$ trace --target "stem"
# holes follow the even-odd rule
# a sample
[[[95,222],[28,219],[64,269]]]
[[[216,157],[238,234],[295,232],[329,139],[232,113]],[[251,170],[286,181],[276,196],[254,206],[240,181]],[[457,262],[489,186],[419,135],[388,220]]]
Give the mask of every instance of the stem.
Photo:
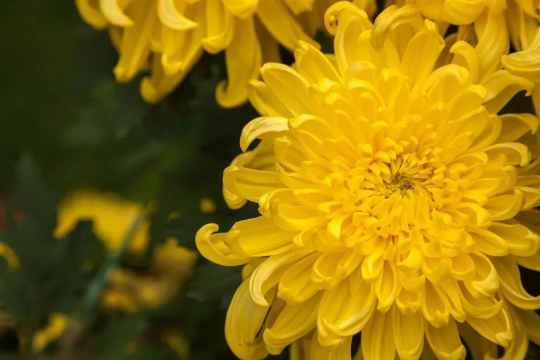
[[[130,247],[135,234],[146,218],[145,212],[141,212],[131,224],[122,242],[120,249],[109,256],[105,264],[100,272],[92,282],[89,287],[82,304],[81,319],[86,321],[93,319],[99,305],[99,299],[101,294],[107,286],[110,275],[120,264]]]

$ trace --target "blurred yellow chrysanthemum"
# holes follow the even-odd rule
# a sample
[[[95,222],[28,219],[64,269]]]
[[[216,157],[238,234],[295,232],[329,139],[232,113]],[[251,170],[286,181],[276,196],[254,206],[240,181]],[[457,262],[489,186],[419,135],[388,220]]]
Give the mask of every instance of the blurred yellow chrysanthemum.
[[[540,211],[533,209],[540,204],[540,141],[536,135],[539,119],[531,114],[497,114],[516,92],[533,88],[531,82],[501,69],[481,77],[479,53],[469,44],[459,40],[448,48],[435,23],[424,19],[413,6],[387,8],[372,25],[365,12],[345,1],[332,5],[325,18],[328,30],[335,35],[335,56],[327,56],[306,42],[295,51],[296,63],[291,67],[280,64],[265,64],[261,71],[263,82],[255,82],[249,99],[262,115],[245,126],[239,143],[243,151],[224,172],[224,199],[235,209],[250,201],[258,204],[261,216],[237,222],[227,233],[219,233],[216,223],[200,228],[195,239],[200,252],[211,261],[226,266],[244,265],[242,282],[230,304],[225,327],[227,342],[240,359],[261,359],[291,346],[292,359],[351,359],[352,353],[365,359],[416,359],[420,358],[465,359],[466,346],[477,360],[497,356],[497,345],[505,349],[505,359],[523,359],[529,340],[540,341],[539,318],[532,310],[540,308],[540,297],[533,297],[523,289],[518,265],[540,272]],[[354,337],[361,333],[361,349],[351,349]]]
[[[109,287],[102,296],[103,304],[106,308],[132,312],[147,308],[157,308],[171,299],[180,287],[191,274],[197,256],[185,247],[179,246],[176,240],[172,238],[155,250],[151,266],[148,272],[143,273],[122,269],[116,269],[111,275],[109,282]]]
[[[66,197],[60,204],[58,208],[57,225],[55,232],[56,238],[61,238],[68,234],[76,225],[80,220],[92,220],[94,232],[103,241],[105,246],[111,251],[119,250],[129,229],[143,211],[143,207],[136,203],[127,200],[113,194],[107,194],[91,190],[80,190]],[[135,253],[139,253],[145,250],[148,240],[148,233],[149,225],[148,221],[144,221],[138,228],[132,240],[130,250]]]
[[[102,295],[102,303],[105,308],[131,312],[146,308],[155,308],[167,302],[187,279],[190,275],[196,260],[196,256],[194,252],[178,244],[175,238],[169,238],[165,243],[157,247],[153,255],[151,266],[148,272],[136,272],[123,268],[115,269],[110,275],[108,288]],[[105,244],[109,251],[119,251],[128,231],[143,211],[142,206],[113,194],[107,194],[92,190],[80,190],[66,197],[59,206],[58,213],[58,223],[54,233],[56,237],[61,238],[71,231],[80,220],[92,220],[94,232]],[[130,251],[135,254],[139,254],[146,249],[148,242],[149,221],[143,221],[136,230],[131,244]]]
[[[325,9],[336,0],[75,0],[83,19],[97,29],[109,28],[112,40],[121,55],[114,72],[118,81],[129,81],[148,66],[151,73],[142,80],[141,93],[145,100],[152,103],[159,101],[180,83],[204,51],[214,54],[225,50],[228,79],[216,88],[216,98],[222,106],[231,107],[243,103],[247,97],[247,86],[250,80],[257,77],[261,63],[268,61],[277,61],[279,57],[278,43],[292,51],[299,40],[314,43],[311,38],[319,27]],[[370,8],[374,10],[374,0],[360,0]]]

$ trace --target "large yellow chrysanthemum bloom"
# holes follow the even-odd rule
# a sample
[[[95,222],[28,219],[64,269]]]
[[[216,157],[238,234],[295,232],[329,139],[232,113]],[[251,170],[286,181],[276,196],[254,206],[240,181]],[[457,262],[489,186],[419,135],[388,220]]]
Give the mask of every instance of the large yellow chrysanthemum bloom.
[[[225,325],[226,339],[234,352],[240,359],[261,359],[292,344],[293,359],[348,359],[357,352],[365,359],[423,358],[464,359],[466,351],[460,336],[477,359],[495,355],[498,344],[506,349],[506,359],[523,359],[529,339],[540,341],[539,319],[532,309],[540,308],[540,299],[527,294],[522,285],[518,265],[539,271],[540,212],[533,208],[540,204],[538,118],[530,114],[497,114],[516,92],[533,87],[530,82],[500,69],[480,81],[479,56],[470,43],[457,42],[448,48],[434,23],[421,17],[413,7],[389,7],[372,24],[364,11],[344,1],[333,5],[326,15],[328,30],[335,34],[335,56],[326,56],[305,42],[296,52],[295,65],[265,64],[261,71],[263,81],[254,83],[251,101],[262,116],[247,124],[239,141],[243,151],[224,172],[224,197],[230,206],[237,209],[249,201],[259,204],[260,217],[239,221],[227,233],[216,233],[218,226],[210,223],[199,230],[196,237],[197,248],[209,260],[225,266],[244,265],[243,280],[231,302]],[[351,349],[353,337],[361,333],[361,350]]]
[[[158,102],[178,85],[205,51],[212,54],[225,50],[228,79],[216,88],[216,98],[222,106],[231,107],[243,103],[247,97],[247,86],[250,80],[257,77],[262,62],[279,60],[278,43],[292,51],[299,40],[314,43],[311,38],[319,27],[325,9],[336,0],[76,0],[77,6],[84,20],[97,29],[110,29],[111,36],[120,54],[120,59],[114,70],[117,81],[129,81],[148,66],[151,73],[142,80],[141,93],[145,100],[151,103]],[[375,0],[360,0],[373,11]]]

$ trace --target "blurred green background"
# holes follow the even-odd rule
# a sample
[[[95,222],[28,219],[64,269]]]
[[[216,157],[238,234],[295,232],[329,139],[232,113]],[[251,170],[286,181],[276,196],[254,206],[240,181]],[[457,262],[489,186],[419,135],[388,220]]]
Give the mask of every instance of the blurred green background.
[[[221,195],[221,171],[239,151],[238,140],[242,126],[255,115],[249,106],[233,110],[219,109],[214,100],[214,87],[225,75],[222,56],[204,58],[178,90],[157,106],[146,105],[138,95],[138,80],[126,85],[114,83],[112,72],[117,57],[106,32],[96,32],[81,20],[72,1],[7,1],[1,16],[2,40],[2,81],[0,106],[3,111],[0,139],[0,195],[3,213],[7,208],[7,228],[0,237],[14,247],[22,263],[31,264],[17,272],[4,270],[0,276],[0,304],[16,319],[17,330],[3,330],[0,340],[1,358],[154,359],[234,359],[225,345],[223,331],[225,311],[233,292],[240,280],[239,269],[224,269],[199,259],[192,277],[169,304],[159,309],[134,314],[91,312],[81,318],[85,327],[84,333],[77,335],[76,350],[63,348],[71,345],[63,341],[54,342],[40,355],[33,353],[28,344],[34,333],[45,326],[50,314],[60,312],[76,317],[81,311],[88,288],[100,275],[108,256],[100,246],[88,224],[82,224],[69,236],[74,246],[61,245],[52,237],[58,200],[75,189],[88,188],[114,193],[143,204],[157,204],[158,210],[152,214],[152,241],[145,258],[137,260],[136,268],[143,271],[148,264],[154,246],[172,235],[184,246],[194,249],[194,232],[207,222],[216,222],[226,228],[236,219],[247,216],[253,208],[234,213],[226,208]],[[184,355],[176,352],[159,337],[162,328],[179,330],[190,346]],[[201,198],[212,198],[217,204],[215,213],[203,214],[200,209]],[[81,270],[81,264],[91,260],[93,268]],[[20,213],[24,214],[20,225],[15,220]],[[133,266],[127,259],[122,266]]]

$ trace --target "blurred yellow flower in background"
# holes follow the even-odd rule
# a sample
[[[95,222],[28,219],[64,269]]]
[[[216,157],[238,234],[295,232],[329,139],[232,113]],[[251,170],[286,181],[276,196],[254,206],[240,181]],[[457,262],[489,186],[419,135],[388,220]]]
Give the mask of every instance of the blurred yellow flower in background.
[[[148,271],[134,271],[122,268],[114,270],[109,279],[109,287],[102,295],[103,306],[107,308],[133,312],[145,308],[154,308],[166,303],[189,277],[196,260],[195,253],[182,246],[178,245],[176,239],[170,238],[163,244],[158,246],[155,251]],[[61,203],[58,210],[58,223],[55,232],[56,237],[61,238],[71,231],[80,220],[92,220],[94,232],[102,240],[109,251],[114,252],[120,249],[128,231],[134,223],[142,214],[144,210],[142,206],[113,194],[102,193],[94,190],[81,190],[67,196]],[[147,247],[149,239],[149,222],[145,219],[136,230],[129,249],[133,255],[141,254]]]
[[[279,44],[292,51],[299,40],[317,44],[311,39],[320,26],[325,8],[337,0],[129,0],[75,0],[79,11],[85,21],[97,29],[109,29],[113,42],[121,55],[114,71],[117,81],[129,81],[147,67],[151,73],[142,80],[141,93],[145,100],[152,103],[158,102],[179,84],[199,59],[204,51],[213,54],[225,51],[228,79],[217,86],[216,95],[218,102],[225,107],[236,106],[246,101],[248,82],[257,77],[261,64],[267,61],[279,61]],[[373,11],[375,0],[362,0],[368,3]]]
[[[101,239],[108,250],[113,251],[119,250],[129,229],[134,222],[142,213],[143,209],[141,205],[122,198],[114,194],[108,194],[90,190],[80,190],[68,196],[59,204],[58,213],[57,226],[55,230],[55,237],[61,238],[68,234],[76,225],[81,220],[93,220],[93,229],[97,236]],[[148,233],[149,225],[148,221],[144,221],[138,228],[132,240],[130,250],[134,253],[141,253],[145,249],[148,242]]]
[[[116,309],[131,312],[147,308],[157,308],[170,300],[189,277],[196,260],[196,255],[191,251],[177,244],[176,240],[171,238],[164,244],[158,247],[155,251],[149,271],[142,273],[125,269],[116,269],[111,275],[108,289],[102,296],[104,307],[111,309]]]
[[[253,83],[250,100],[262,116],[246,124],[240,139],[241,153],[224,172],[224,197],[231,208],[239,208],[249,201],[258,204],[261,216],[237,222],[227,233],[219,233],[217,224],[208,224],[197,231],[196,244],[202,255],[221,266],[243,266],[243,281],[231,301],[225,327],[227,342],[240,359],[261,359],[270,354],[279,354],[290,344],[293,360],[350,359],[352,354],[369,359],[465,359],[466,346],[475,359],[495,358],[500,345],[507,359],[523,359],[530,339],[540,342],[539,318],[532,310],[540,308],[540,298],[529,295],[522,286],[518,265],[540,272],[540,212],[534,208],[540,205],[540,146],[538,118],[531,114],[497,114],[519,90],[531,91],[534,84],[505,70],[482,71],[480,51],[465,41],[445,42],[436,23],[424,19],[414,6],[388,7],[372,24],[366,12],[348,2],[338,2],[329,9],[324,20],[334,37],[335,56],[326,56],[310,43],[304,43],[295,51],[295,65],[267,64],[261,68],[262,81]],[[352,349],[353,337],[361,333],[360,349]]]

